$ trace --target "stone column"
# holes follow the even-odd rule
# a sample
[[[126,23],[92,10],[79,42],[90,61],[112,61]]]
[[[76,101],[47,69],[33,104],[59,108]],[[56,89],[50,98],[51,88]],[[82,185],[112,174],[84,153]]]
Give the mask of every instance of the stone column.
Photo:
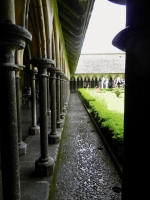
[[[66,100],[66,78],[64,74],[63,85],[63,111],[65,114],[66,110],[65,104]]]
[[[57,109],[57,119],[56,117],[57,120],[56,125],[57,123],[57,128],[60,128],[62,124],[62,121],[60,119],[60,77],[61,71],[57,71],[56,77],[57,75],[56,86],[56,95]]]
[[[73,76],[70,81],[70,85],[71,93],[73,90],[73,83],[74,81]]]
[[[149,155],[149,140],[147,137],[149,134],[150,112],[149,91],[150,63],[150,6],[148,1],[134,1],[126,0],[126,7],[127,11],[126,22],[126,28],[118,33],[113,40],[113,45],[123,51],[126,50],[125,73],[125,97],[124,132],[124,146],[123,165],[123,169],[122,200],[133,199],[147,199],[147,196],[149,196],[149,184],[144,184],[146,180],[150,178],[150,165],[148,161]]]
[[[32,83],[31,90],[32,106],[32,124],[30,128],[29,126],[29,134],[31,135],[35,135],[40,133],[40,128],[37,124],[37,117],[36,102],[36,84],[35,86],[36,77],[35,77],[38,71],[35,67],[34,67],[32,71],[31,72],[31,77],[32,75],[31,80],[31,85]]]
[[[101,87],[103,90],[104,86],[104,77],[102,77],[101,82]]]
[[[75,80],[75,93],[77,90],[77,80]]]
[[[108,86],[108,77],[106,77],[105,81],[106,79],[106,86],[105,86],[107,90]]]
[[[81,81],[81,77],[79,77],[78,82],[79,80],[78,84],[78,88],[77,89],[82,87]]]
[[[65,91],[65,96],[64,107],[64,111],[65,113],[68,105],[69,97],[69,95],[70,94],[69,91],[70,91],[69,88],[69,81],[67,77],[65,77],[65,79],[64,83],[65,83],[64,87]]]
[[[31,41],[31,34],[27,30],[20,26],[14,24],[9,21],[5,22],[0,22],[0,77],[1,93],[3,98],[0,98],[1,111],[0,115],[1,131],[1,148],[2,180],[3,196],[3,200],[9,200],[7,199],[16,200],[21,200],[20,189],[20,173],[19,162],[18,141],[18,134],[17,113],[16,94],[16,90],[15,71],[18,70],[18,66],[15,63],[15,59],[14,55],[16,50],[24,49],[27,42]],[[9,13],[9,6],[14,2],[6,1],[8,8],[7,6],[8,11],[4,10]]]
[[[51,97],[51,131],[49,135],[48,134],[48,138],[49,144],[55,144],[59,143],[60,137],[56,130],[56,72],[60,70],[59,68],[55,67],[49,67],[48,70],[50,73],[50,81]]]
[[[64,74],[62,72],[60,75],[60,118],[63,119],[64,118],[63,105],[63,78]]]
[[[62,85],[62,102],[63,112],[64,114],[64,110],[65,98],[65,74],[63,74]]]
[[[76,84],[76,79],[74,77],[73,84],[73,89],[74,93],[76,90],[75,87],[76,89],[75,82]]]
[[[20,71],[24,69],[23,68],[26,66],[22,65],[16,65],[20,68],[16,71],[16,94],[17,110],[17,114],[18,130],[18,142],[19,156],[27,154],[26,153],[27,149],[27,145],[26,143],[22,141],[22,132],[21,117],[21,105],[20,90]]]
[[[48,111],[48,116],[49,116],[51,112],[50,107],[50,91],[49,86],[50,82],[49,78],[50,80],[50,74],[48,71],[47,76],[47,103],[48,101],[47,106],[47,111],[48,109],[47,113]]]
[[[41,156],[35,162],[35,171],[37,175],[44,176],[48,176],[52,175],[53,171],[54,163],[54,159],[49,156],[48,147],[48,124],[47,105],[47,67],[51,64],[51,60],[50,59],[40,58],[34,58],[30,60],[31,61],[29,62],[38,68],[39,84],[39,89],[40,107],[40,136]]]

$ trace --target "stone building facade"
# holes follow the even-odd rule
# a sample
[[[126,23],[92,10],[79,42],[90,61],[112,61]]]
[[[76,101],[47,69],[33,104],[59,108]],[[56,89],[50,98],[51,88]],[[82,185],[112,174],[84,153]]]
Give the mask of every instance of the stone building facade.
[[[88,86],[89,83],[90,87],[91,88],[97,87],[104,88],[111,88],[116,86],[118,82],[123,83],[124,83],[125,75],[125,54],[123,53],[106,53],[108,54],[102,53],[104,54],[81,54],[79,60],[75,74],[71,74],[70,85],[70,89],[73,93],[73,91],[77,91],[78,88],[83,88]]]

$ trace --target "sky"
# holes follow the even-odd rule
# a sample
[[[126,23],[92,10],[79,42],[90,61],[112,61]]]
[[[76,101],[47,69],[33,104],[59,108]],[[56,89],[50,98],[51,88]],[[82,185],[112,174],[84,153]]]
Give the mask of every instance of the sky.
[[[124,52],[120,50],[112,45],[112,41],[115,36],[116,36],[118,32],[125,28],[126,18],[126,8],[125,6],[112,3],[107,0],[95,0],[95,1],[93,9],[88,27],[86,33],[84,41],[82,48],[81,54],[92,53],[122,53]]]

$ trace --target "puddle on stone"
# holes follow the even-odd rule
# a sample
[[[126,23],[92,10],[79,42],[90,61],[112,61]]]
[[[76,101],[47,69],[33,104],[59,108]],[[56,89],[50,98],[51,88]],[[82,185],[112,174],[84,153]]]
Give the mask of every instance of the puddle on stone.
[[[112,191],[116,193],[121,193],[121,188],[116,186],[114,186],[113,188],[112,186]]]
[[[103,150],[103,147],[98,147],[98,150]]]

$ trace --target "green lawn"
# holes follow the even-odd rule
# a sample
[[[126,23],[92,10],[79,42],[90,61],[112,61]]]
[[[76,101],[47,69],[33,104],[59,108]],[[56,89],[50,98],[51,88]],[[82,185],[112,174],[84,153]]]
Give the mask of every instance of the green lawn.
[[[124,113],[124,93],[121,93],[121,94],[118,98],[115,93],[111,91],[99,92],[98,92],[94,89],[86,89],[87,92],[92,96],[98,100],[103,101],[108,109],[111,110],[115,111],[119,113]]]

